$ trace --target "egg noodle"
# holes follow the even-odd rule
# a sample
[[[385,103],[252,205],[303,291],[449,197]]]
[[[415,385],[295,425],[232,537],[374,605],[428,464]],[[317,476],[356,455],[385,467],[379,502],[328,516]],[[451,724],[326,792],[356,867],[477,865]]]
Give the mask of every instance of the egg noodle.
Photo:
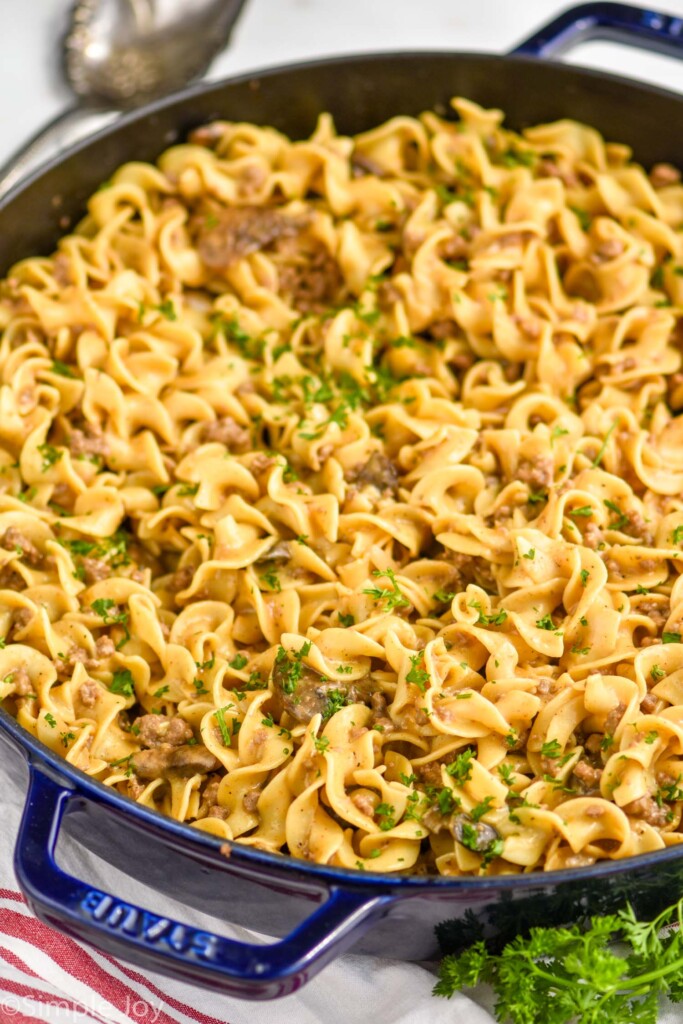
[[[499,874],[594,864],[680,843],[683,800],[683,443],[680,311],[683,304],[683,185],[669,164],[646,173],[621,146],[570,120],[511,133],[499,113],[456,99],[453,116],[398,117],[355,138],[339,137],[326,114],[309,141],[293,142],[273,129],[234,123],[211,124],[149,164],[127,163],[89,200],[87,216],[50,257],[20,261],[0,285],[0,699],[21,725],[72,764],[142,804],[218,837],[323,864],[383,872]]]

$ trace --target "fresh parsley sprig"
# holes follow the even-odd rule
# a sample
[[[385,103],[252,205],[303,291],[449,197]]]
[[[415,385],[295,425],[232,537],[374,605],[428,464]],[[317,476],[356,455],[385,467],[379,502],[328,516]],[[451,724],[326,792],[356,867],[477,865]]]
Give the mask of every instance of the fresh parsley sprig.
[[[659,996],[665,995],[674,1002],[683,1002],[683,898],[650,922],[638,921],[630,905],[616,914],[591,918],[587,927],[533,927],[528,937],[518,936],[506,945],[499,954],[490,952],[483,941],[478,942],[460,954],[447,956],[442,961],[434,994],[448,998],[463,988],[485,983],[492,987],[497,997],[495,1012],[497,1021],[524,1024],[534,1021],[561,1024],[656,1024]]]

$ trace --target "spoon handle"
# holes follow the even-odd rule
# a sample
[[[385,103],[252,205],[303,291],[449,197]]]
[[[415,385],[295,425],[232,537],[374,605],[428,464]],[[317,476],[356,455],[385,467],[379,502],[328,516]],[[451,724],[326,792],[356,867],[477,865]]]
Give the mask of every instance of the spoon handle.
[[[93,123],[100,127],[104,116],[113,117],[117,112],[86,108],[76,105],[64,111],[38,130],[26,143],[19,148],[0,169],[0,202],[20,182],[58,150],[70,144],[93,129]]]

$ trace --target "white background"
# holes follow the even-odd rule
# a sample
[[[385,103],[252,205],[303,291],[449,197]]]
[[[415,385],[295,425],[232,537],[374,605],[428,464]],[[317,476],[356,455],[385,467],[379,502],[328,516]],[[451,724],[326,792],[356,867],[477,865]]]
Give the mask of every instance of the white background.
[[[396,49],[455,49],[504,52],[568,4],[545,0],[248,0],[228,49],[214,62],[210,77],[223,77],[241,71],[320,55]],[[0,60],[0,164],[37,128],[71,103],[70,93],[60,76],[57,52],[71,8],[71,0],[0,0],[1,55]],[[604,43],[585,44],[566,59],[657,82],[683,93],[683,62]],[[667,0],[664,10],[683,16],[683,0]],[[181,4],[183,0],[157,0],[161,5]],[[189,9],[194,0],[184,0]]]

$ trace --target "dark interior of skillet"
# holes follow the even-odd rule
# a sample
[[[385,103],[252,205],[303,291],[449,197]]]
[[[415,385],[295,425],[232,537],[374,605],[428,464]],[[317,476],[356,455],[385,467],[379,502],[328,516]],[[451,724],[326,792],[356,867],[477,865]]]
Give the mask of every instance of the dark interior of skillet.
[[[369,128],[396,114],[415,115],[429,108],[445,113],[450,96],[463,95],[484,105],[503,108],[510,126],[516,128],[568,116],[589,123],[612,140],[631,144],[638,160],[646,165],[662,160],[683,164],[683,140],[675,129],[683,111],[683,98],[607,75],[527,58],[438,53],[389,55],[338,59],[240,78],[224,85],[197,87],[178,98],[164,101],[84,144],[32,180],[20,193],[0,206],[0,274],[21,257],[51,252],[59,236],[82,214],[87,197],[121,164],[129,160],[153,160],[163,149],[181,139],[196,125],[217,118],[272,125],[297,139],[309,135],[320,111],[331,110],[341,133],[352,133]]]

